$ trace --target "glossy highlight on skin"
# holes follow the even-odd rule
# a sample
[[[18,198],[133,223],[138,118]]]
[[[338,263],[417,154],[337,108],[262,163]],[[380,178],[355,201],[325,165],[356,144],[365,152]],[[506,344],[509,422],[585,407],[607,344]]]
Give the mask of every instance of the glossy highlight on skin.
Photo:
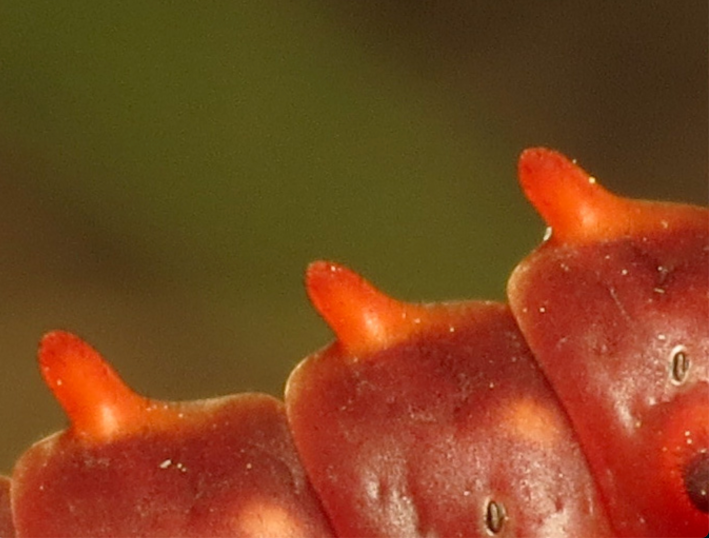
[[[511,307],[526,339],[569,414],[614,519],[617,532],[623,536],[701,536],[709,533],[709,517],[690,500],[683,469],[709,446],[709,263],[709,212],[704,208],[620,198],[605,191],[574,163],[549,150],[535,149],[524,152],[520,160],[520,178],[525,192],[552,229],[552,237],[518,265],[507,284]],[[677,349],[682,350],[683,364],[677,367]]]
[[[392,298],[346,266],[330,261],[314,261],[306,270],[305,285],[310,301],[334,333],[334,341],[301,361],[287,381],[283,401],[264,394],[248,393],[184,402],[155,401],[132,390],[93,347],[71,333],[56,330],[43,337],[39,349],[40,374],[70,420],[68,428],[35,443],[18,460],[10,478],[0,476],[0,536],[183,537],[500,537],[704,537],[709,529],[709,209],[679,204],[626,199],[606,191],[575,162],[545,147],[523,151],[518,166],[521,187],[552,231],[550,236],[515,268],[507,284],[509,304],[487,301],[414,303]]]

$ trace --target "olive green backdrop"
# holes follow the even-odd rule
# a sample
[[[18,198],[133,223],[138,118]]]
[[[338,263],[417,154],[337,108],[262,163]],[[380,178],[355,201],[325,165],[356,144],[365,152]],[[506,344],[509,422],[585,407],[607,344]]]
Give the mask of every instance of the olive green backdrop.
[[[0,430],[0,470],[7,472],[24,446],[66,424],[63,415],[42,384],[35,363],[35,347],[42,333],[57,327],[72,330],[99,348],[132,386],[150,396],[171,399],[199,398],[249,389],[279,394],[290,369],[307,353],[325,344],[332,336],[310,308],[302,288],[302,270],[312,259],[329,258],[346,263],[392,294],[414,301],[471,297],[503,299],[506,275],[542,237],[544,227],[518,191],[515,178],[516,157],[525,146],[549,144],[576,158],[605,185],[629,195],[707,202],[707,3],[696,1],[599,2],[431,1],[270,0],[217,2],[64,1],[2,0],[0,7]]]

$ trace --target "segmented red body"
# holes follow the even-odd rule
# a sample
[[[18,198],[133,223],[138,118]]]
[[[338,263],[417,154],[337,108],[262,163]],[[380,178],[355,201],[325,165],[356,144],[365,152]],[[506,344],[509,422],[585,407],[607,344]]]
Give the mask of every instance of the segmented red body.
[[[552,230],[543,244],[515,268],[508,285],[509,304],[478,301],[431,304],[404,303],[388,297],[349,269],[331,262],[315,262],[307,269],[306,284],[312,303],[337,335],[334,343],[305,359],[289,377],[284,402],[263,394],[244,394],[193,402],[161,402],[142,397],[128,388],[95,350],[70,333],[54,332],[45,336],[38,351],[42,376],[70,419],[69,428],[35,444],[18,461],[11,477],[0,481],[0,534],[4,536],[383,536],[536,536],[540,537],[667,536],[707,536],[709,522],[709,211],[701,207],[624,199],[608,193],[574,163],[552,151],[538,147],[523,152],[518,169],[523,189]]]

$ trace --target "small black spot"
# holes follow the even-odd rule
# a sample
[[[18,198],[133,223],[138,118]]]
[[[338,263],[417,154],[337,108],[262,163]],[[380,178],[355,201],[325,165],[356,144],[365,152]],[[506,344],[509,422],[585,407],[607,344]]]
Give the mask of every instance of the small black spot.
[[[503,504],[490,499],[487,505],[485,522],[488,532],[494,535],[499,533],[502,529],[507,516],[506,515],[506,511]]]
[[[687,494],[693,505],[699,510],[705,513],[709,513],[709,453],[705,451],[695,456],[684,469],[683,477]]]
[[[684,382],[687,376],[690,366],[690,359],[683,346],[676,346],[671,353],[671,373],[672,381],[677,384],[680,384]]]

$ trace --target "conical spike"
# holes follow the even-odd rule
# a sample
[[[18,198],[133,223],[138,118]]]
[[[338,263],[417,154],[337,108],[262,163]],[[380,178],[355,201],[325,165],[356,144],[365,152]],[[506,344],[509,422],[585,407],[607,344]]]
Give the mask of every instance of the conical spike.
[[[61,331],[54,331],[45,335],[41,341],[39,351],[39,359],[41,371],[46,383],[65,411],[70,421],[73,432],[80,437],[96,440],[107,440],[119,433],[138,428],[143,424],[146,411],[152,405],[151,401],[133,392],[106,362],[99,353],[75,335]]]
[[[520,177],[527,194],[553,230],[551,238],[516,267],[508,283],[509,304],[525,339],[568,413],[600,490],[607,500],[623,499],[611,508],[616,534],[624,536],[707,536],[706,491],[700,486],[709,465],[704,455],[709,451],[709,335],[706,324],[709,319],[709,210],[696,206],[632,200],[613,196],[591,181],[585,172],[558,154],[543,148],[525,151],[520,160]]]
[[[312,303],[334,332],[340,345],[349,353],[355,356],[365,355],[382,349],[402,340],[411,335],[428,315],[428,310],[423,306],[404,303],[389,297],[377,289],[359,275],[345,267],[331,262],[317,261],[309,265],[306,275],[306,288]]]
[[[573,162],[557,152],[544,148],[529,148],[521,154],[518,167],[519,180],[526,195],[552,230],[551,241],[563,244],[580,244],[615,239],[623,236],[644,233],[654,230],[667,230],[675,226],[682,226],[689,221],[704,218],[696,211],[688,211],[686,207],[667,203],[657,203],[627,199],[614,195],[597,184],[596,180]]]
[[[130,390],[95,350],[72,334],[58,331],[45,335],[39,351],[42,375],[70,418],[71,427],[35,443],[16,463],[10,483],[0,475],[0,531],[14,527],[18,536],[255,536],[333,536],[329,522],[301,464],[289,430],[283,402],[265,394],[251,393],[184,402],[162,402],[142,397]],[[11,492],[12,518],[5,517],[11,506],[7,495]]]

